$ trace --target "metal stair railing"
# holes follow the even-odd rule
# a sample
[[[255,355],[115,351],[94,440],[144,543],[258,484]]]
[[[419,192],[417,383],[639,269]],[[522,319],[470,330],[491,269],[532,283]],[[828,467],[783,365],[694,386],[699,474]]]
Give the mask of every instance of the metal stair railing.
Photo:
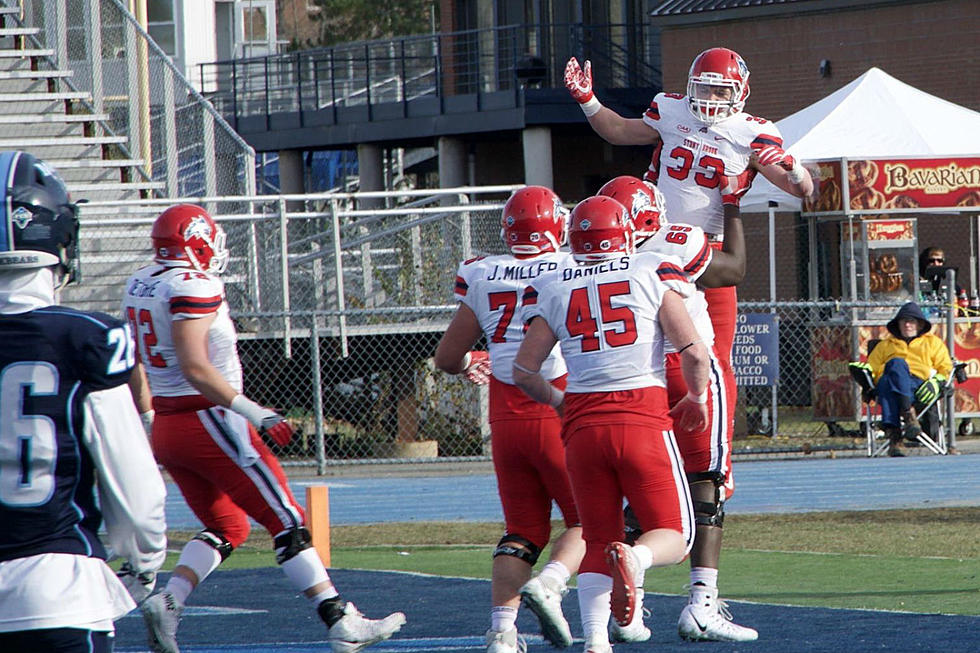
[[[143,160],[138,172],[144,179],[165,182],[164,195],[247,195],[255,192],[254,151],[187,80],[166,53],[154,42],[120,0],[0,0],[2,6],[23,6],[22,24],[41,28],[40,36],[30,38],[41,47],[55,51],[49,62],[57,69],[74,71],[74,78],[62,80],[70,88],[91,93],[91,100],[83,106],[94,114],[109,114],[109,120],[98,122],[107,135],[125,135],[128,141],[117,146],[117,155],[128,160]]]

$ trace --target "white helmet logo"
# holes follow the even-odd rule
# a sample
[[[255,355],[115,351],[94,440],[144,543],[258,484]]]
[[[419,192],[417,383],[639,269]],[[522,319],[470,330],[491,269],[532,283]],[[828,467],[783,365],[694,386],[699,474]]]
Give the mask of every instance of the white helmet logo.
[[[30,211],[23,207],[18,207],[13,212],[11,216],[11,221],[22,230],[28,226],[32,220],[33,217]]]
[[[206,219],[200,216],[195,216],[190,221],[184,231],[183,235],[186,241],[194,237],[198,237],[210,242],[212,234],[211,228]]]

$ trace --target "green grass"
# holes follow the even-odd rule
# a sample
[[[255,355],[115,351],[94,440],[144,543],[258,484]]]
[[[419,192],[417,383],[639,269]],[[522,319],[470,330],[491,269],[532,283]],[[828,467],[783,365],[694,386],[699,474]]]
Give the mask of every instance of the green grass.
[[[951,508],[931,510],[903,510],[782,515],[735,515],[726,519],[720,586],[725,598],[794,605],[895,610],[925,613],[980,615],[980,550],[975,529],[980,520],[980,508]],[[491,551],[503,528],[500,524],[444,523],[415,523],[332,527],[332,567],[406,571],[449,576],[489,578]],[[259,533],[223,564],[222,568],[262,567],[275,565],[268,537]],[[647,572],[646,591],[681,595],[688,576],[688,563]],[[177,549],[189,534],[173,533],[170,548]],[[177,554],[170,555],[164,569],[172,569]]]

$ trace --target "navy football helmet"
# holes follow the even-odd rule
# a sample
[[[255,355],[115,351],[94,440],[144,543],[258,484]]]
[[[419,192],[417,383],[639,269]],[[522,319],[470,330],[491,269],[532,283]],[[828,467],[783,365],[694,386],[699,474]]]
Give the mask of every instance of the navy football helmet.
[[[78,245],[79,223],[77,206],[71,202],[64,181],[52,168],[29,153],[18,151],[1,151],[0,156],[0,180],[2,184],[2,200],[0,204],[0,269],[21,269],[56,266],[60,275],[60,286],[77,281],[79,275]]]

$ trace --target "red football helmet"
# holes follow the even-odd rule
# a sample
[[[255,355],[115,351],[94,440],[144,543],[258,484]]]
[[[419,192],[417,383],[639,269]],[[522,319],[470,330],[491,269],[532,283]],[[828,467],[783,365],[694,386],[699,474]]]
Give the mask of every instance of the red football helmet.
[[[225,233],[205,210],[199,206],[188,204],[179,204],[168,209],[159,216],[154,223],[151,234],[156,262],[171,266],[192,267],[198,270],[219,274],[223,271],[227,263],[229,254],[225,246]]]
[[[701,53],[694,60],[690,69],[687,91],[690,110],[695,117],[704,123],[711,124],[721,121],[741,111],[749,94],[749,71],[742,57],[732,50],[725,48],[712,48]],[[712,95],[710,87],[722,87],[732,89],[729,99],[717,99]]]
[[[604,196],[611,197],[627,208],[634,223],[634,239],[639,243],[654,235],[657,231],[668,223],[665,213],[665,199],[662,193],[654,185],[632,176],[625,175],[614,178],[603,185],[598,194]]]
[[[557,252],[565,240],[568,210],[563,207],[560,198],[550,189],[540,186],[528,186],[517,191],[509,198],[502,212],[501,235],[504,243],[514,255],[535,255],[547,252]]]
[[[580,263],[603,261],[620,256],[634,253],[633,223],[626,208],[611,197],[601,196],[594,196],[585,199],[574,208],[571,214],[569,237],[570,248],[574,259]]]

